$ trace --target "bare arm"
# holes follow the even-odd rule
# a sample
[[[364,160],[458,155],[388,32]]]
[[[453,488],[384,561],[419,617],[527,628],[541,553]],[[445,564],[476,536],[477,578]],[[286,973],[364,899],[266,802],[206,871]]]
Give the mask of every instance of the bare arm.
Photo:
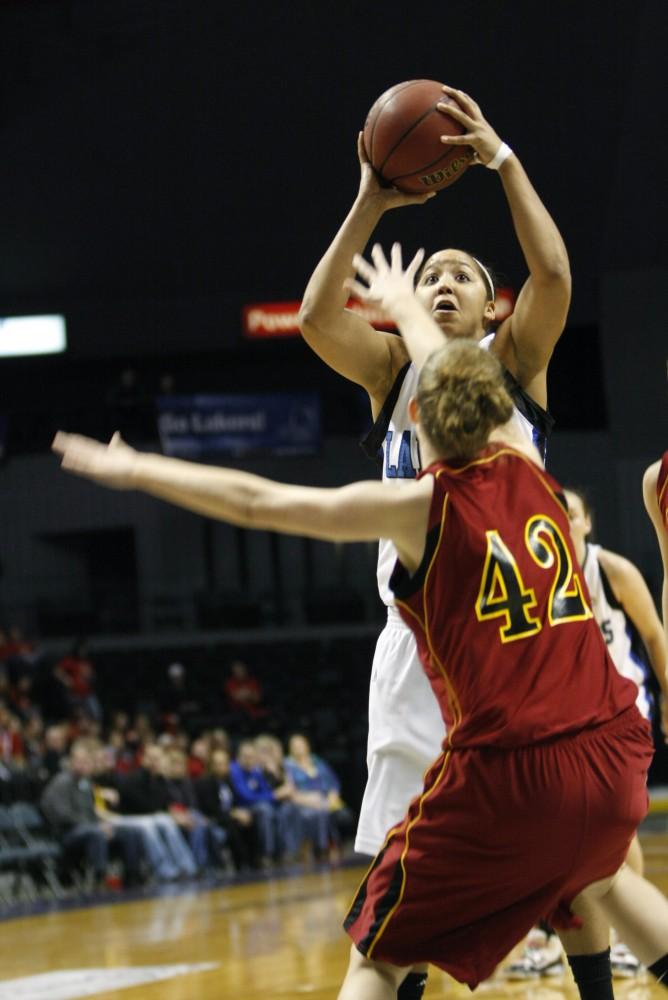
[[[517,156],[512,153],[498,170],[510,210],[515,231],[530,274],[520,292],[513,314],[499,326],[493,348],[503,363],[537,402],[545,407],[547,402],[546,371],[553,349],[564,328],[571,295],[570,269],[566,248],[555,223],[532,185]],[[444,106],[443,110],[458,120],[465,130],[461,136],[443,137],[447,145],[469,144],[475,149],[477,162],[487,164],[492,160],[502,141],[485,120],[478,105],[464,92],[445,86],[444,91],[457,102],[458,107]]]
[[[663,568],[662,606],[663,623],[668,646],[668,532],[663,522],[657,498],[657,483],[661,464],[658,460],[646,470],[643,480],[643,497],[646,509],[655,530],[662,560]]]
[[[316,353],[333,369],[366,389],[376,411],[380,408],[406,355],[400,340],[394,335],[376,331],[366,320],[345,308],[348,296],[343,284],[353,273],[352,262],[354,254],[362,252],[384,212],[393,207],[424,203],[430,195],[411,196],[403,194],[395,189],[382,187],[365,154],[361,134],[357,142],[361,168],[361,179],[359,193],[349,213],[330,246],[316,268],[305,290],[300,315],[300,326],[303,337]]]
[[[241,526],[338,541],[392,539],[407,570],[416,569],[422,555],[433,482],[430,476],[399,490],[374,482],[364,482],[334,489],[322,489],[284,484],[238,470],[212,467],[153,454],[142,454],[129,447],[116,434],[108,446],[84,437],[58,432],[52,447],[61,456],[64,469],[113,488],[139,490],[200,514]]]
[[[613,591],[623,608],[625,613],[637,629],[649,656],[651,666],[656,676],[664,697],[668,695],[668,679],[666,675],[668,667],[668,657],[663,629],[652,598],[643,576],[633,563],[616,553],[601,549],[599,553],[599,560],[611,584]]]

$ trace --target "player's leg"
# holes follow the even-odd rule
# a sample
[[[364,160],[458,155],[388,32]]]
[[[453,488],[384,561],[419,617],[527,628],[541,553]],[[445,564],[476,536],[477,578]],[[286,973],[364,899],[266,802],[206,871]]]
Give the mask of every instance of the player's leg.
[[[373,661],[369,703],[369,731],[367,760],[368,776],[359,818],[354,850],[372,858],[382,848],[388,830],[403,819],[410,803],[422,790],[424,773],[439,753],[445,730],[438,707],[419,660],[413,634],[399,621],[390,620],[379,637]],[[427,981],[428,965],[415,966],[406,976],[396,992],[397,1000],[421,1000]]]
[[[338,1000],[392,1000],[397,996],[397,991],[402,981],[407,974],[407,970],[386,963],[373,961],[360,954],[353,945],[351,949],[348,969],[338,996]]]
[[[624,865],[617,875],[610,879],[589,888],[583,895],[595,898],[607,918],[630,945],[650,971],[662,979],[668,971],[668,900],[656,887],[631,869],[628,865]]]
[[[609,942],[610,936],[610,927],[605,913],[595,897],[584,894],[575,899],[571,906],[572,911],[582,919],[582,926],[579,930],[559,931],[559,937],[564,949],[582,1000],[613,1000],[612,977]]]

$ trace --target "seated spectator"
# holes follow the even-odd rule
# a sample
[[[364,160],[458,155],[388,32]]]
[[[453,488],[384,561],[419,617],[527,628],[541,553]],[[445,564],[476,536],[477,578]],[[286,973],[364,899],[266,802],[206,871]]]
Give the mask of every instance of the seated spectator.
[[[262,704],[263,693],[259,680],[251,674],[247,665],[242,660],[234,660],[230,667],[230,674],[225,681],[224,690],[230,710],[243,721],[254,721],[264,717],[268,714],[266,709]]]
[[[124,867],[124,885],[129,886],[141,884],[142,843],[137,831],[118,829],[100,819],[96,811],[92,777],[95,764],[93,749],[88,742],[81,740],[74,743],[70,752],[68,766],[51,779],[42,793],[41,802],[42,812],[64,847],[66,863],[70,868],[84,860],[93,874],[95,885],[100,888],[105,886],[110,847],[118,848]]]
[[[36,709],[33,697],[33,679],[30,673],[24,672],[15,674],[15,679],[11,685],[9,691],[9,704],[13,712],[24,722],[33,714]]]
[[[174,748],[166,753],[165,779],[169,812],[188,841],[198,867],[202,871],[206,870],[210,865],[208,821],[198,808],[197,798],[193,784],[187,773],[187,756],[182,750]]]
[[[95,673],[93,665],[89,658],[87,645],[84,640],[78,640],[72,648],[71,652],[56,663],[53,673],[55,678],[64,688],[68,703],[73,711],[79,709],[92,718],[99,721],[102,717],[101,707],[95,692]]]
[[[243,871],[254,865],[256,860],[256,844],[254,834],[253,815],[249,808],[235,805],[235,794],[230,779],[230,755],[225,749],[218,749],[213,751],[208,763],[207,773],[196,780],[195,787],[199,809],[210,821],[214,840],[218,849],[224,846],[228,846],[236,871]],[[221,831],[225,836],[220,838],[216,831]]]
[[[294,801],[310,814],[316,825],[318,840],[314,842],[316,857],[327,857],[331,845],[338,851],[343,836],[351,830],[354,822],[352,815],[340,798],[340,782],[331,767],[320,757],[312,753],[309,741],[306,736],[297,732],[289,738],[288,755],[285,760],[285,769],[295,789]],[[324,826],[317,821],[324,819]]]
[[[189,777],[193,780],[199,778],[207,772],[207,764],[210,754],[210,739],[206,734],[193,741],[190,750],[187,762],[187,772]]]
[[[94,749],[95,758],[95,769],[93,777],[93,784],[97,815],[105,822],[110,824],[115,831],[128,830],[136,831],[142,842],[143,854],[153,877],[161,881],[170,881],[176,879],[181,873],[179,868],[172,858],[168,846],[162,835],[165,823],[174,825],[172,818],[159,813],[129,816],[124,815],[119,810],[121,800],[119,785],[122,777],[110,767],[107,749],[101,745]],[[179,836],[178,829],[174,833]]]
[[[182,834],[179,826],[169,811],[170,802],[165,774],[167,767],[166,755],[158,743],[146,745],[143,751],[142,762],[135,770],[117,777],[117,785],[120,797],[118,809],[123,816],[148,817],[157,822],[158,833],[164,845],[168,861],[157,865],[163,873],[175,868],[178,876],[191,877],[197,875],[197,864],[188,844]]]
[[[261,767],[254,741],[244,740],[239,746],[236,760],[230,765],[230,780],[235,793],[237,805],[250,809],[253,816],[260,849],[262,866],[267,867],[275,861],[291,861],[296,856],[300,841],[299,817],[296,808],[287,795],[277,797]]]
[[[68,738],[67,727],[62,724],[52,725],[47,728],[44,735],[44,750],[41,762],[41,770],[46,780],[58,773],[61,769],[62,764],[67,756]]]
[[[11,712],[4,701],[0,701],[0,761],[11,767],[23,767],[25,760],[25,750],[21,724],[19,718]]]
[[[210,746],[211,752],[218,749],[226,750],[231,760],[232,752],[232,748],[230,739],[228,733],[223,729],[219,727],[212,730],[210,737]]]

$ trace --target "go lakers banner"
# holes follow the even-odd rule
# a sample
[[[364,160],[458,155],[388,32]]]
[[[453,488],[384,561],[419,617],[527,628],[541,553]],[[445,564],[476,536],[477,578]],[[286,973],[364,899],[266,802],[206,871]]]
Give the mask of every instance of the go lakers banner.
[[[321,425],[319,396],[314,393],[297,394],[246,394],[162,396],[158,398],[158,427],[164,455],[191,459],[219,454],[236,455],[253,454],[306,454],[316,452],[320,445]]]

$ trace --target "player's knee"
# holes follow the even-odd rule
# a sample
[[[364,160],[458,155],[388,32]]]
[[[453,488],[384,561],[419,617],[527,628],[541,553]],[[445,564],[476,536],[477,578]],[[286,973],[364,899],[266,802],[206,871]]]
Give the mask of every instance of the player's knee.
[[[578,903],[582,902],[601,901],[614,887],[623,869],[623,865],[619,870],[612,875],[592,883],[583,890],[578,895],[573,901],[573,909],[577,909]]]

